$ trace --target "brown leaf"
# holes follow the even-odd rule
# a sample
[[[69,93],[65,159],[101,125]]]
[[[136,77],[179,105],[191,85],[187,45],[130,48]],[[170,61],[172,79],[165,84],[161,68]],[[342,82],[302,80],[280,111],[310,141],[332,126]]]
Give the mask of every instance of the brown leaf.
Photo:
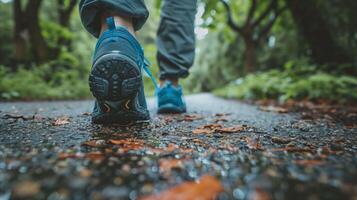
[[[258,140],[249,138],[246,138],[247,145],[249,149],[256,150],[263,150],[263,148],[261,144]]]
[[[199,128],[192,131],[193,134],[210,134],[214,132],[213,130],[207,129],[203,129]]]
[[[216,132],[227,133],[233,133],[240,132],[245,130],[245,127],[239,125],[234,127],[220,128],[216,129]]]
[[[221,118],[217,118],[213,121],[216,123],[221,122],[228,122],[228,119],[227,118],[219,117]]]
[[[98,161],[103,160],[105,156],[104,155],[103,153],[99,152],[90,152],[86,154],[85,153],[85,157],[90,160],[94,161]]]
[[[195,182],[184,182],[179,185],[167,190],[155,195],[147,196],[148,197],[139,198],[139,200],[212,200],[216,199],[219,193],[223,192],[223,187],[221,183],[214,177],[206,175],[206,176],[201,177],[199,181]]]
[[[309,166],[319,166],[324,164],[325,163],[321,160],[295,160],[294,163],[298,165]]]
[[[271,138],[272,142],[279,144],[287,144],[291,142],[291,139],[287,138],[277,137],[274,136]]]
[[[175,168],[182,168],[183,166],[182,160],[180,159],[162,159],[159,161],[160,171],[161,172],[166,174],[170,174],[171,170]]]
[[[289,112],[288,111],[286,108],[271,106],[262,106],[258,108],[262,111],[269,112],[285,113]]]
[[[13,196],[19,198],[19,199],[23,199],[33,197],[38,193],[40,192],[40,184],[36,182],[32,181],[24,181],[17,183],[14,187],[13,192]]]
[[[222,117],[231,115],[233,113],[216,113],[215,116],[218,117]]]
[[[203,117],[199,115],[190,115],[186,114],[188,115],[184,115],[183,121],[189,121],[189,122],[197,120],[203,119]]]
[[[246,199],[251,200],[271,200],[271,196],[265,191],[259,188],[256,188],[255,190],[248,194],[248,198]]]
[[[287,148],[274,148],[269,151],[277,152],[282,151],[286,151],[292,153],[314,153],[314,151],[312,149],[308,148],[291,147],[290,147],[285,147]]]
[[[59,155],[58,153],[58,158],[62,160],[64,159],[71,158],[82,158],[83,156],[83,154],[78,153],[74,154],[76,153],[60,153]]]
[[[210,134],[215,132],[222,133],[234,133],[238,132],[243,131],[246,129],[244,126],[239,125],[232,127],[223,127],[223,125],[219,124],[209,124],[198,128],[194,130],[193,131],[194,134]]]
[[[70,122],[69,117],[62,117],[55,119],[55,120],[52,124],[55,126],[59,126],[69,124]]]
[[[85,168],[82,168],[79,172],[80,176],[84,178],[86,178],[90,177],[93,173],[93,171],[89,169]]]
[[[120,147],[118,151],[121,153],[125,153],[131,150],[139,150],[145,148],[144,141],[139,139],[131,138],[127,138],[129,139],[123,139],[115,140],[113,139],[109,140],[109,143],[116,145],[119,145]]]
[[[87,141],[83,143],[82,142],[82,146],[97,147],[103,147],[105,145],[105,141],[103,140],[89,140],[91,141]]]

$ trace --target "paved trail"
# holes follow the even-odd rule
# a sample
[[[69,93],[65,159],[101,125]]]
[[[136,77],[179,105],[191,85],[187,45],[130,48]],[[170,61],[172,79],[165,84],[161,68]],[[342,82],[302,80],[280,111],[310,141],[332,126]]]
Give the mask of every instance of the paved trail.
[[[91,125],[90,120],[92,101],[45,102],[21,103],[0,103],[0,200],[15,199],[177,199],[179,194],[184,199],[194,199],[199,196],[203,199],[252,199],[257,200],[280,199],[357,199],[357,143],[356,128],[349,128],[337,123],[332,123],[326,120],[303,120],[299,113],[281,113],[261,111],[258,107],[234,101],[221,99],[208,94],[199,94],[187,97],[188,111],[186,115],[153,115],[150,123],[130,126],[107,126]],[[150,109],[154,114],[155,106],[154,100],[149,100]]]

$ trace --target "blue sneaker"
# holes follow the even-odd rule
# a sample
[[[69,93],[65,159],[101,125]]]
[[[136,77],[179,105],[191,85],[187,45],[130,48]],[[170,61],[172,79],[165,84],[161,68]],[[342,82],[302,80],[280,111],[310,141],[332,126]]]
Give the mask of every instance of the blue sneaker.
[[[123,27],[116,27],[113,18],[109,17],[107,20],[108,29],[99,37],[95,50],[92,69],[89,79],[89,83],[91,91],[96,100],[92,116],[93,123],[103,124],[114,123],[125,123],[147,121],[150,117],[145,98],[141,70],[146,67],[143,50],[136,38]]]
[[[168,81],[161,87],[157,89],[158,107],[158,112],[159,114],[170,113],[182,113],[186,112],[186,105],[183,99],[183,95],[181,86],[175,86],[170,82]]]

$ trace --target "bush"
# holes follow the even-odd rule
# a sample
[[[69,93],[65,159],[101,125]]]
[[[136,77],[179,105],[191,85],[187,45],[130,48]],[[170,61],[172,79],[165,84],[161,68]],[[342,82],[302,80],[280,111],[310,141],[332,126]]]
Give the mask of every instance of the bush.
[[[315,66],[309,66],[297,68],[290,64],[287,64],[284,71],[270,70],[270,71],[249,75],[230,84],[220,89],[215,90],[214,93],[219,96],[233,98],[249,100],[262,99],[277,99],[283,101],[290,99],[305,99],[314,100],[323,99],[341,102],[357,100],[357,93],[355,89],[357,86],[357,78],[353,76],[328,74],[325,72],[317,71]]]
[[[30,70],[28,69],[21,68],[16,72],[9,72],[4,66],[0,66],[0,99],[5,100],[33,100],[56,99],[78,99],[91,97],[87,81],[80,78],[80,75],[77,70],[72,69],[68,70],[58,70],[51,72],[49,65],[43,65]]]

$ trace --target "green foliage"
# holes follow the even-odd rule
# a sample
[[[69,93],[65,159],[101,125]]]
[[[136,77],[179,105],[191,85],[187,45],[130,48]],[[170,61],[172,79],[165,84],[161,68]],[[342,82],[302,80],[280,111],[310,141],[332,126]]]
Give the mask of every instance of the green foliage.
[[[41,26],[42,34],[44,37],[48,45],[53,48],[58,47],[57,45],[58,45],[60,40],[72,40],[74,36],[73,34],[69,29],[58,24],[50,21],[41,20]]]
[[[357,78],[352,76],[330,74],[320,71],[316,71],[316,66],[303,66],[295,65],[291,62],[286,65],[284,71],[272,70],[261,73],[252,74],[238,80],[220,89],[214,90],[216,95],[224,97],[250,100],[263,99],[277,99],[283,101],[290,99],[306,99],[313,100],[324,99],[341,102],[357,100],[357,93],[354,88],[357,88]]]
[[[5,100],[12,100],[16,99],[21,100],[29,100],[60,99],[87,98],[91,96],[89,90],[87,82],[79,77],[81,76],[76,69],[67,70],[63,69],[53,72],[51,64],[47,64],[28,70],[29,69],[20,68],[16,73],[9,73],[7,69],[3,66],[0,66],[0,99]]]

